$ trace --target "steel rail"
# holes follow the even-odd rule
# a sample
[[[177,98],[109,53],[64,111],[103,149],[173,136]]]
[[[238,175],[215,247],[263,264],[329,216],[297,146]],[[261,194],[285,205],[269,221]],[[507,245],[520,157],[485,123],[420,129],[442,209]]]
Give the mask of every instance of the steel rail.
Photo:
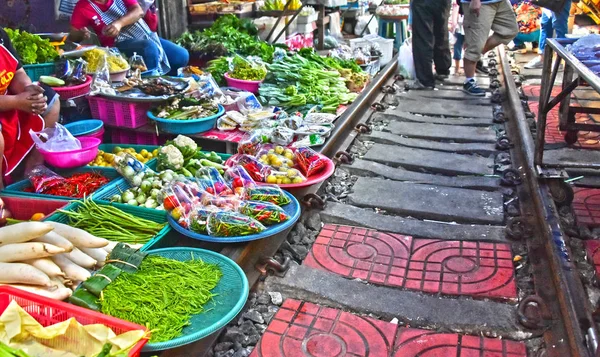
[[[587,340],[593,348],[597,339],[597,330],[592,317],[588,298],[571,256],[568,240],[561,229],[556,207],[551,197],[547,183],[538,178],[534,163],[535,147],[533,138],[523,110],[514,79],[504,49],[500,48],[501,65],[505,83],[506,109],[512,114],[506,124],[507,131],[514,140],[514,157],[522,177],[526,178],[525,199],[521,200],[525,216],[529,218],[533,227],[533,236],[528,238],[527,243],[534,274],[534,283],[537,294],[542,298],[552,315],[549,328],[544,332],[547,356],[592,356],[596,353],[588,345]],[[600,83],[593,83],[599,87]]]

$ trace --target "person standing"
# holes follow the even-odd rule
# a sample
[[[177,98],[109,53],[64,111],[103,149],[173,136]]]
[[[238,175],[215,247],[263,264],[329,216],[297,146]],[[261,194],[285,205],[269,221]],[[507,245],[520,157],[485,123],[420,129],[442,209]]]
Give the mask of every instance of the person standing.
[[[456,75],[460,74],[460,63],[462,59],[464,42],[463,16],[460,12],[460,6],[457,2],[453,2],[449,25],[449,31],[455,36],[455,41],[453,51],[453,57],[455,64],[454,74]]]
[[[477,64],[483,54],[502,44],[509,44],[518,33],[518,28],[515,15],[512,6],[508,0],[462,0],[464,16],[464,23],[466,47],[464,58],[464,67],[466,79],[463,85],[463,91],[470,95],[479,96],[485,96],[485,90],[481,89],[478,85],[475,78],[475,73]],[[493,32],[491,36],[489,34],[491,29]]]
[[[541,26],[539,41],[539,55],[527,63],[524,67],[528,69],[543,68],[543,54],[547,38],[553,38],[556,31],[556,38],[565,38],[568,31],[568,24],[571,6],[571,0],[567,0],[562,10],[557,13],[546,8],[542,9]]]
[[[452,62],[449,44],[448,20],[450,14],[451,0],[411,0],[411,11],[413,38],[412,36],[413,56],[416,74],[417,79],[406,88],[419,90],[426,89],[434,89],[436,79],[443,80],[449,76]],[[432,68],[432,63],[435,63],[436,75],[434,75]]]

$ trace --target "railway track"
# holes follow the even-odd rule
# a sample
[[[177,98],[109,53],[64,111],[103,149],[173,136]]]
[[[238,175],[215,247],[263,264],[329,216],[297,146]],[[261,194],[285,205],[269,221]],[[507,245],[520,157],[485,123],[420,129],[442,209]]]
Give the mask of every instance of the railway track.
[[[257,283],[246,312],[222,334],[211,352],[214,356],[290,356],[294,355],[413,356],[431,353],[442,356],[594,356],[597,345],[597,328],[591,313],[592,309],[574,263],[568,237],[564,235],[548,184],[535,178],[531,121],[526,115],[503,49],[487,58],[492,75],[480,81],[490,88],[485,98],[471,98],[460,92],[461,78],[452,77],[435,91],[404,92],[402,79],[394,76],[395,64],[389,64],[375,80],[375,84],[346,113],[322,152],[340,163],[333,178],[306,194],[304,202],[311,208],[287,237],[275,257],[276,262],[262,267],[276,273]],[[280,266],[286,259],[291,262],[288,272]]]

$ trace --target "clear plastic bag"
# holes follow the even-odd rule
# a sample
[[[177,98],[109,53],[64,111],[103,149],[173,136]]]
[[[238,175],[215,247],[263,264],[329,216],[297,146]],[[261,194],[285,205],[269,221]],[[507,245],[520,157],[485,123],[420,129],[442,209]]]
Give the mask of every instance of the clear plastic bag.
[[[402,75],[407,79],[412,79],[416,78],[416,72],[413,59],[412,39],[408,37],[401,46],[399,51],[398,60],[398,73]]]
[[[282,208],[270,202],[256,201],[242,201],[238,208],[238,212],[254,219],[266,226],[269,226],[281,223],[286,221],[290,218]]]
[[[307,181],[306,177],[297,169],[293,168],[284,169],[286,168],[280,168],[282,169],[272,171],[270,175],[266,177],[266,182],[272,184],[297,184]]]
[[[144,179],[152,177],[156,175],[154,171],[131,155],[130,153],[125,155],[116,155],[114,158],[113,164],[116,170],[134,187],[139,187],[142,183]]]
[[[267,177],[271,174],[272,170],[271,167],[260,162],[256,157],[248,155],[241,155],[238,159],[237,164],[243,167],[247,172],[252,179],[258,182],[265,182]]]
[[[227,196],[233,194],[233,190],[229,187],[227,183],[216,168],[212,167],[203,167],[196,172],[196,176],[199,185],[201,189],[203,189],[208,193],[217,196]]]
[[[305,176],[308,177],[318,173],[326,167],[327,163],[326,159],[322,157],[316,152],[312,149],[307,147],[301,147],[296,149],[295,156],[297,165]]]
[[[142,56],[137,54],[135,51],[133,55],[130,59],[129,64],[131,69],[134,70],[139,70],[140,72],[144,72],[148,70],[148,69]]]
[[[244,189],[248,187],[255,186],[256,184],[255,182],[245,169],[241,166],[236,164],[237,165],[233,166],[226,171],[224,176],[227,181],[232,188],[235,194],[241,197],[243,196]]]
[[[32,139],[38,148],[50,152],[63,152],[81,149],[81,142],[71,134],[65,127],[58,123],[56,123],[54,128],[46,128],[39,132],[35,132],[30,129],[29,133]]]
[[[108,60],[108,54],[106,53],[101,56],[94,75],[93,78],[90,89],[90,95],[104,94],[113,95],[117,92],[111,87],[110,70]]]
[[[301,114],[299,113],[295,113],[295,114],[279,120],[279,125],[283,126],[284,127],[295,131],[303,125],[303,118]]]
[[[570,50],[573,54],[576,57],[580,60],[591,60],[596,58],[596,53],[600,51],[600,35],[596,34],[591,34],[582,37],[571,45]]]
[[[250,235],[259,233],[265,230],[266,228],[263,224],[252,218],[237,212],[229,211],[221,211],[217,212],[214,212],[209,215],[207,219],[207,230],[210,236],[214,236],[229,237]]]
[[[59,184],[65,180],[65,178],[59,175],[45,166],[43,165],[37,165],[28,173],[28,177],[36,193],[40,193],[55,185]]]
[[[290,200],[278,186],[272,185],[262,185],[260,186],[250,187],[245,190],[245,194],[244,199],[247,200],[257,201],[270,202],[279,206],[282,206],[290,203]]]
[[[276,144],[286,146],[293,142],[294,137],[295,133],[292,129],[285,127],[280,126],[273,129],[271,137],[271,141]]]
[[[239,110],[242,114],[246,115],[253,112],[259,112],[263,110],[262,106],[254,94],[250,92],[241,92],[238,97],[236,101]]]
[[[337,117],[337,115],[328,113],[308,113],[305,117],[303,121],[304,126],[305,125],[315,125],[332,124],[335,120]]]
[[[238,144],[238,153],[242,154],[255,155],[261,145],[271,142],[270,141],[272,131],[268,129],[260,129],[247,134],[242,138]]]
[[[294,168],[294,154],[292,150],[288,148],[284,148],[283,146],[266,145],[261,147],[256,156],[262,164],[268,165],[278,170],[283,169]]]
[[[266,77],[267,71],[266,65],[262,61],[260,58],[252,57],[247,57],[245,58],[239,55],[235,55],[231,60],[229,66],[229,70],[228,75],[232,78],[249,81],[262,81]]]

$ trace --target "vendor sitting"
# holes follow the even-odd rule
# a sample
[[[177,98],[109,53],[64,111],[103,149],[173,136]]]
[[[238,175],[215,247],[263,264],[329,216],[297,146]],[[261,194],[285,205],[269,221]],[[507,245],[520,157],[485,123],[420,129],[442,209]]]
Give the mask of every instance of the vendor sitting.
[[[148,69],[159,75],[167,74],[176,75],[178,68],[186,66],[189,59],[189,54],[187,50],[167,40],[158,37],[143,19],[144,13],[137,0],[79,0],[74,9],[71,19],[71,32],[70,39],[77,42],[89,37],[89,28],[93,29],[97,35],[102,46],[109,47],[116,47],[128,56],[132,56],[134,52],[142,56]]]
[[[2,133],[0,137],[0,156],[4,157],[0,170],[0,188],[4,188],[4,183],[26,157],[24,166],[18,167],[27,171],[37,165],[43,163],[43,157],[34,147],[34,143],[29,134],[29,130],[39,131],[47,127],[53,127],[58,120],[60,111],[60,103],[57,95],[49,86],[33,84],[23,68],[6,32],[0,26],[0,126]]]

